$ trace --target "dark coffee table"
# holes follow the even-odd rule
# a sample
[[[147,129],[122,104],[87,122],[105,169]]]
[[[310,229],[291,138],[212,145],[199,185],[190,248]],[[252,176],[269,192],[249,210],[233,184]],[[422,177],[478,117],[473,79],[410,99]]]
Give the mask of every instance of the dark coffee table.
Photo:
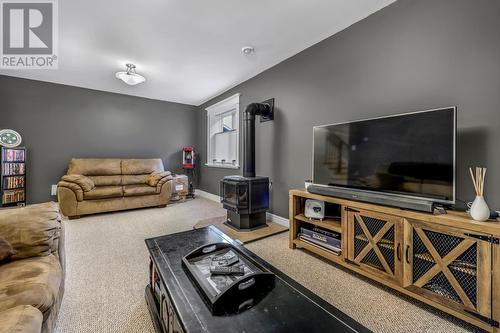
[[[360,324],[245,248],[238,242],[234,241],[212,226],[204,228],[145,240],[151,260],[151,270],[150,283],[146,288],[146,298],[157,333],[184,332],[188,333],[201,332],[307,332],[371,332]],[[227,242],[232,244],[276,275],[275,288],[262,300],[251,308],[241,313],[227,316],[216,316],[212,315],[182,264],[182,258],[191,251],[207,243]],[[336,281],[331,281],[333,288]]]

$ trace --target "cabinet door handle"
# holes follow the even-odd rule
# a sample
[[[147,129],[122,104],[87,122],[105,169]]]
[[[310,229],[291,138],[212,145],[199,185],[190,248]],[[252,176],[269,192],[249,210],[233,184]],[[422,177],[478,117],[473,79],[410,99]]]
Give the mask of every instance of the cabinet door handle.
[[[398,243],[396,253],[397,251],[397,257],[398,261],[401,261],[401,245],[402,244]]]
[[[409,264],[410,264],[410,260],[409,255],[410,245],[407,245],[405,253],[406,262]]]

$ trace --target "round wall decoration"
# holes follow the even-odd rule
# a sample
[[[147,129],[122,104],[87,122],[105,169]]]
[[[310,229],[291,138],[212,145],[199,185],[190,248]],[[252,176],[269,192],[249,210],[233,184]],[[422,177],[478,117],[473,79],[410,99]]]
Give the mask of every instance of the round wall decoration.
[[[11,148],[16,147],[20,145],[22,141],[22,139],[21,135],[17,132],[13,130],[9,129],[2,129],[4,130],[0,130],[0,146],[5,146],[3,147]]]

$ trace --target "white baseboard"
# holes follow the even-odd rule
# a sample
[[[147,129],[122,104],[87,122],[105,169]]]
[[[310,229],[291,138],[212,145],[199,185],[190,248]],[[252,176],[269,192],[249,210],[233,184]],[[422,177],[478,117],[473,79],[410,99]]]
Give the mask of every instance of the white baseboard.
[[[266,216],[267,220],[281,225],[286,227],[289,228],[289,221],[288,219],[268,212],[267,211]]]
[[[266,215],[267,220],[284,226],[288,228],[289,226],[289,220],[286,218],[267,212]],[[219,196],[202,190],[196,189],[195,191],[195,195],[201,197],[220,203],[220,198]]]
[[[206,199],[220,203],[220,198],[218,195],[212,194],[203,190],[195,189],[195,195],[201,197],[206,198]]]

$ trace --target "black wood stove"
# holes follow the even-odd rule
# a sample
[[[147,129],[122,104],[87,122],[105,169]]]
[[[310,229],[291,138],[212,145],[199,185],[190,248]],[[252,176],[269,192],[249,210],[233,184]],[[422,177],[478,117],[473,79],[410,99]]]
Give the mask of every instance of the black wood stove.
[[[269,207],[269,179],[264,177],[227,176],[221,182],[222,203],[224,208],[227,209],[227,224],[238,229],[255,229],[266,225],[266,212]]]
[[[244,155],[243,176],[228,176],[223,178],[220,183],[220,192],[222,199],[223,206],[227,211],[227,224],[237,229],[247,229],[251,230],[266,226],[266,212],[269,207],[269,177],[256,176],[255,169],[255,120],[256,116],[261,116],[261,122],[271,120],[273,120],[273,112],[274,100],[270,100],[262,103],[253,103],[247,106],[244,113],[245,128],[244,135]]]

